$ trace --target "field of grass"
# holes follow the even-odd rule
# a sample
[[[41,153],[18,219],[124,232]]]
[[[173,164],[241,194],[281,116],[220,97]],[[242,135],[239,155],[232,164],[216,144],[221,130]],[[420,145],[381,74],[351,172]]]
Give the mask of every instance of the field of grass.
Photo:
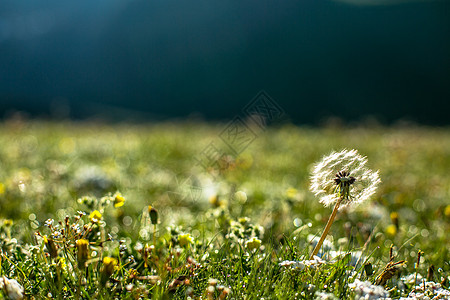
[[[254,131],[254,139],[242,141],[236,155],[223,140],[224,124],[164,123],[150,125],[28,122],[11,121],[0,124],[0,299],[147,299],[382,299],[449,299],[450,259],[450,129],[420,128],[314,128],[287,126]],[[309,189],[312,165],[327,154],[344,149],[355,149],[368,158],[369,168],[380,171],[381,184],[372,199],[356,207],[339,211],[317,259],[310,261],[309,256],[333,209],[325,208]],[[212,148],[217,156],[205,166],[205,158]]]

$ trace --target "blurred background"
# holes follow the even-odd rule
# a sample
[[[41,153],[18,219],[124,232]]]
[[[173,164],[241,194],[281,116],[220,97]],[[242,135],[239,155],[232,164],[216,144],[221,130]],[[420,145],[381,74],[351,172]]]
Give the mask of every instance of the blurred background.
[[[227,120],[240,113],[260,90],[265,90],[287,113],[291,121],[297,124],[319,124],[332,116],[347,121],[375,119],[382,123],[389,124],[402,120],[431,125],[448,125],[450,90],[450,34],[449,1],[353,0],[332,1],[316,0],[289,0],[278,3],[266,0],[253,1],[167,0],[30,1],[2,0],[0,4],[0,118],[8,118],[19,112],[31,118],[72,119],[104,119],[110,121],[154,121],[178,118],[193,118],[207,120]]]

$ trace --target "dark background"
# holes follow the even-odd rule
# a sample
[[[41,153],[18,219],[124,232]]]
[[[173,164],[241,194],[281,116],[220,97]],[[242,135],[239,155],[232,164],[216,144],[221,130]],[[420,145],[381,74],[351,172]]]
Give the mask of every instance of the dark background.
[[[19,110],[31,117],[88,119],[93,117],[119,121],[143,121],[195,116],[210,120],[231,120],[261,90],[265,90],[286,112],[294,123],[315,125],[331,115],[350,121],[373,117],[386,124],[405,119],[424,124],[449,125],[450,75],[450,1],[405,1],[349,0],[345,2],[312,0],[289,0],[281,2],[263,0],[239,1],[187,0],[61,0],[33,1],[1,0],[0,5],[0,117],[7,118]]]

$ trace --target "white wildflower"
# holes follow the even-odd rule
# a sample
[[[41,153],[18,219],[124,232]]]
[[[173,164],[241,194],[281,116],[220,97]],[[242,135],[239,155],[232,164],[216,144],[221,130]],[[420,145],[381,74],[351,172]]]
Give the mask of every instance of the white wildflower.
[[[314,300],[338,300],[338,299],[335,295],[331,293],[321,292],[317,292],[316,291]]]
[[[310,260],[292,261],[286,260],[278,264],[281,266],[286,267],[290,267],[293,269],[297,269],[302,270],[306,267],[310,268],[314,268],[321,265],[325,263],[326,262],[319,257],[314,255],[314,258]]]
[[[439,284],[431,281],[426,282],[415,286],[408,296],[409,297],[399,299],[404,300],[415,300],[419,299],[428,300],[433,300],[450,299],[450,291],[445,289]]]
[[[0,279],[0,288],[2,288],[4,292],[10,299],[15,300],[23,299],[24,298],[23,294],[24,290],[22,286],[14,279],[8,279],[7,277],[3,276]]]
[[[355,300],[364,300],[385,299],[389,299],[389,292],[385,290],[382,286],[376,285],[371,284],[369,281],[361,281],[357,279],[354,282],[349,284],[350,289],[355,293]]]
[[[406,276],[399,278],[403,281],[408,285],[419,284],[423,282],[423,277],[421,274],[417,274],[413,273]]]
[[[340,209],[351,204],[358,204],[370,198],[376,191],[377,187],[380,182],[378,171],[374,172],[366,167],[367,158],[358,154],[357,150],[343,150],[340,152],[334,152],[324,158],[313,167],[311,179],[311,190],[315,195],[319,197],[319,201],[326,206],[330,206],[340,201]]]
[[[305,264],[301,261],[292,261],[286,260],[279,263],[279,266],[286,267],[291,267],[292,269],[296,269],[303,270],[305,268]]]

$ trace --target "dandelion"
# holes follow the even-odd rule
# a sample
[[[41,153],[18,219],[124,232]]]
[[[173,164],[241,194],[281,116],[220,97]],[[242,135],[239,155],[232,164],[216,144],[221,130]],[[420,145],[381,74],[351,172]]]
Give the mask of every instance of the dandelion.
[[[311,191],[320,198],[320,202],[327,207],[339,203],[339,208],[343,208],[354,204],[358,204],[370,198],[375,192],[380,181],[378,173],[366,168],[367,158],[358,154],[357,150],[344,150],[340,152],[334,152],[322,159],[322,161],[315,165],[312,172],[311,183]]]
[[[187,246],[188,245],[193,242],[193,240],[192,236],[188,233],[184,234],[182,234],[178,236],[178,242],[181,247]]]
[[[24,298],[23,294],[24,292],[24,288],[14,279],[8,279],[7,277],[3,276],[0,279],[0,287],[9,298],[13,300],[19,300]]]
[[[89,216],[90,219],[92,223],[97,223],[101,220],[102,216],[102,215],[98,210],[94,210]]]
[[[370,198],[375,192],[380,181],[378,171],[374,172],[366,167],[367,158],[362,156],[355,150],[343,150],[340,152],[334,152],[324,158],[314,166],[312,173],[310,190],[318,197],[320,202],[326,206],[335,205],[332,213],[328,221],[320,239],[311,255],[311,258],[317,254],[333,222],[338,210],[348,206],[358,204]]]
[[[118,193],[115,193],[113,197],[114,197],[114,207],[117,208],[123,206],[125,202],[125,198],[123,197],[121,193],[117,192]]]

